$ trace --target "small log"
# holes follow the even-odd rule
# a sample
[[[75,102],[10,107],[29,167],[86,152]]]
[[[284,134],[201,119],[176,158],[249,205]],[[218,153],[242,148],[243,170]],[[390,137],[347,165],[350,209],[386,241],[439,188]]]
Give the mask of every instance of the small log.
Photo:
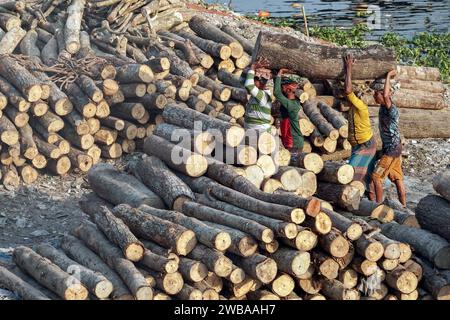
[[[416,289],[418,284],[418,280],[416,276],[411,272],[406,270],[402,265],[390,272],[386,274],[386,282],[390,287],[395,289],[403,293],[408,294],[412,292]]]
[[[312,256],[314,265],[315,265],[321,275],[328,279],[336,279],[338,276],[339,266],[340,265],[325,253],[321,251],[313,251]]]
[[[189,258],[199,261],[205,264],[209,270],[210,270],[220,277],[227,277],[232,271],[232,266],[233,264],[230,259],[226,257],[221,253],[215,250],[209,248],[200,244],[198,244],[188,255]]]
[[[36,280],[47,288],[54,292],[63,299],[68,300],[86,300],[88,297],[88,291],[78,280],[71,278],[69,274],[66,273],[48,259],[44,258],[29,248],[22,246],[18,246],[13,253],[13,258],[16,264],[17,264],[24,270],[35,278]]]
[[[337,229],[333,229],[325,235],[322,235],[319,240],[322,249],[330,254],[334,257],[341,258],[345,257],[348,253],[350,249],[349,248],[349,244],[348,242]]]
[[[310,254],[307,252],[298,251],[287,248],[279,248],[276,252],[270,255],[276,262],[279,270],[287,273],[294,276],[298,276],[304,274],[307,270],[311,262]]]
[[[45,294],[31,285],[27,282],[4,267],[0,266],[0,284],[8,290],[13,292],[19,296],[24,300],[51,300]]]
[[[341,164],[341,163],[326,161],[322,170],[318,175],[318,180],[333,183],[346,184],[350,183],[353,179],[354,171],[353,167],[347,164]]]
[[[184,257],[180,257],[179,267],[179,271],[182,275],[185,280],[196,283],[201,281],[207,276],[208,272],[206,265],[201,262]]]
[[[249,275],[265,284],[271,283],[275,278],[277,274],[277,263],[272,259],[257,253],[252,256],[244,258],[236,256],[231,256],[233,261],[237,266],[241,268]]]
[[[319,183],[317,187],[317,196],[322,199],[338,205],[344,208],[347,208],[355,210],[359,207],[360,201],[360,197],[359,192],[360,191],[350,186],[334,184],[330,183]]]

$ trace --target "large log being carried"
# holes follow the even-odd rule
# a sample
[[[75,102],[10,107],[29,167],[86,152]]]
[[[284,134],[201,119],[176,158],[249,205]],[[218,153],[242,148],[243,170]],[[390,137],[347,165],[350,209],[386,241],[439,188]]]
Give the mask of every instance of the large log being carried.
[[[450,241],[450,202],[439,196],[432,195],[428,195],[420,200],[415,210],[417,219],[422,228],[423,228],[441,236],[449,241]]]
[[[266,68],[273,69],[287,68],[308,78],[321,79],[328,79],[343,78],[345,74],[343,58],[351,52],[356,59],[353,69],[355,79],[372,79],[382,77],[388,72],[396,67],[396,61],[393,50],[377,45],[362,49],[345,48],[315,43],[310,43],[287,34],[280,34],[265,32],[260,32],[256,41],[252,59],[254,62],[262,58],[267,64]]]

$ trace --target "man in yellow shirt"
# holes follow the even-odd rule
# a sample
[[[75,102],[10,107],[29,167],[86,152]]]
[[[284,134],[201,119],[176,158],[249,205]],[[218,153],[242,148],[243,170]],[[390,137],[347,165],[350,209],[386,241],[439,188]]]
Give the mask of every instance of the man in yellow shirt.
[[[354,94],[352,87],[352,68],[354,61],[353,55],[347,55],[344,59],[346,68],[345,87],[345,91],[347,98],[351,104],[348,116],[349,130],[349,135],[348,139],[352,146],[351,156],[349,162],[353,167],[355,171],[354,180],[366,183],[366,190],[369,190],[369,199],[374,200],[375,197],[373,185],[370,180],[371,175],[375,167],[376,143],[373,134],[369,117],[369,111],[367,105]]]

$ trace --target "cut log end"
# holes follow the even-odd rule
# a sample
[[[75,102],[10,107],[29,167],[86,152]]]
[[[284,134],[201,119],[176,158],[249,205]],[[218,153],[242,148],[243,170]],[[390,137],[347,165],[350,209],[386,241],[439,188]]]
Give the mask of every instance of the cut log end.
[[[88,297],[88,291],[83,285],[79,284],[74,284],[76,285],[69,286],[64,293],[64,296],[65,300],[86,300]]]
[[[183,232],[177,240],[176,250],[178,254],[185,256],[186,255],[193,250],[197,243],[196,237],[194,232],[190,230],[188,230]]]
[[[145,286],[138,289],[137,290],[135,294],[136,301],[137,300],[152,300],[153,296],[153,289],[150,287]]]
[[[305,220],[305,214],[303,209],[299,208],[294,208],[291,212],[290,217],[291,215],[291,220],[293,223],[300,224]]]
[[[215,242],[214,244],[216,249],[220,251],[223,251],[230,247],[231,243],[231,239],[230,235],[226,232],[219,232],[215,238]]]
[[[139,243],[133,243],[129,245],[128,245],[126,249],[125,250],[125,257],[129,260],[135,262],[140,261],[142,258],[144,254],[144,247]]]
[[[187,157],[185,166],[186,168],[186,172],[189,176],[194,177],[198,177],[202,175],[206,172],[208,164],[206,158],[201,155],[195,154],[193,154],[188,157]]]
[[[99,282],[98,282],[93,290],[96,297],[97,297],[100,299],[104,299],[108,298],[111,294],[114,288],[111,282],[107,280],[103,280]]]

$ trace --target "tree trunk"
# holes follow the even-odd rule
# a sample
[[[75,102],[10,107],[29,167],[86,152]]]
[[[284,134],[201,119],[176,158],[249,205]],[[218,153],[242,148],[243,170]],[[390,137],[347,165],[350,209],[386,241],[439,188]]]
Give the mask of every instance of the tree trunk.
[[[323,212],[327,214],[331,220],[333,226],[344,234],[350,241],[355,241],[359,239],[363,233],[362,227],[357,223],[331,210],[323,208]]]
[[[439,236],[422,229],[413,228],[392,223],[390,223],[381,225],[382,232],[388,237],[395,240],[406,243],[412,246],[417,253],[426,258],[439,268],[445,269],[450,267],[450,247],[448,242],[443,238]]]
[[[36,247],[37,253],[51,261],[67,273],[79,276],[79,281],[87,287],[87,289],[99,299],[105,299],[109,297],[113,290],[113,285],[103,274],[94,271],[72,260],[63,253],[50,245],[42,244]]]
[[[339,266],[340,265],[325,253],[322,251],[317,250],[312,253],[313,262],[316,267],[322,276],[323,276],[328,279],[336,279],[338,276]],[[304,273],[305,273],[307,269],[306,268]]]
[[[269,244],[274,238],[273,231],[262,225],[252,220],[244,218],[202,205],[195,202],[184,199],[183,203],[177,203],[178,210],[188,215],[198,219],[208,221],[233,228],[249,234],[257,239]]]
[[[89,206],[89,199],[80,201],[80,206],[84,212],[90,216],[97,226],[108,238],[112,242],[121,248],[125,257],[131,261],[136,262],[141,260],[144,255],[144,246],[133,234],[122,220],[116,217],[110,212],[106,206],[99,206],[97,205]]]
[[[40,283],[52,291],[58,294],[59,297],[66,300],[86,300],[88,297],[88,291],[79,281],[74,279],[68,274],[62,270],[48,259],[44,258],[29,248],[22,246],[18,246],[13,253],[13,258],[16,264],[20,266],[24,270],[31,275]]]
[[[220,201],[215,198],[208,193],[204,195],[197,195],[196,201],[200,203],[219,210],[254,221],[271,229],[277,237],[284,237],[288,239],[292,239],[296,237],[297,233],[297,228],[295,224],[285,222],[261,215],[251,211],[246,210],[222,201]]]
[[[448,201],[450,202],[450,170],[446,170],[436,175],[433,180],[433,187],[435,191]]]
[[[20,43],[23,38],[25,37],[26,33],[27,32],[20,27],[21,26],[16,26],[7,31],[5,35],[0,39],[0,54],[10,54],[14,52],[14,51]]]
[[[201,262],[187,258],[184,257],[180,257],[179,267],[179,271],[182,275],[185,280],[196,283],[201,281],[207,276],[208,272],[206,265]]]
[[[450,242],[450,202],[439,196],[432,195],[428,195],[420,200],[415,210],[418,221],[423,228],[441,236]]]
[[[200,261],[206,265],[209,270],[210,270],[220,277],[227,277],[232,271],[232,266],[233,264],[230,259],[226,257],[220,252],[209,248],[201,244],[197,244],[197,246],[189,253],[188,257],[194,260]]]
[[[0,71],[3,77],[9,81],[12,84],[26,97],[29,102],[35,102],[41,99],[42,93],[42,89],[39,80],[34,77],[30,72],[11,57],[3,56],[0,62]]]
[[[222,25],[221,30],[231,36],[239,42],[242,46],[244,50],[247,54],[252,55],[255,44],[251,41],[243,37],[234,30],[235,29],[228,25]]]
[[[351,209],[355,210],[359,207],[360,201],[360,197],[359,192],[360,191],[350,186],[334,184],[330,183],[319,183],[317,189],[317,196],[322,199],[347,209]]]
[[[324,165],[323,169],[318,175],[318,180],[326,182],[341,184],[349,184],[353,180],[354,170],[351,165],[334,162],[327,161]]]
[[[65,48],[70,54],[74,54],[78,52],[80,48],[80,32],[84,9],[86,2],[85,0],[74,0],[71,4],[67,9],[68,16],[66,21],[65,28]]]
[[[270,255],[276,262],[279,270],[287,273],[296,277],[301,275],[305,273],[310,265],[311,259],[309,253],[291,249],[284,247],[280,248],[274,253]]]
[[[249,257],[244,258],[236,256],[232,256],[232,260],[237,266],[241,268],[249,275],[265,284],[271,283],[275,278],[278,270],[277,263],[272,259],[258,253],[257,253]]]
[[[385,76],[386,73],[396,67],[396,61],[392,49],[385,48],[381,46],[373,46],[363,49],[351,49],[320,44],[310,43],[289,35],[281,34],[274,34],[266,32],[260,32],[256,41],[255,48],[253,52],[253,61],[262,58],[269,63],[268,68],[273,69],[287,68],[308,78],[321,79],[326,79],[343,78],[345,74],[343,58],[349,53],[352,53],[356,61],[353,68],[355,79],[373,79]]]
[[[187,185],[180,179],[158,158],[154,156],[145,156],[145,157],[129,164],[129,170],[154,192],[161,197],[169,208],[173,208],[175,201],[181,197],[192,199],[195,199],[194,195]]]
[[[218,199],[229,203],[246,210],[253,211],[265,216],[289,222],[297,223],[298,224],[304,221],[305,216],[303,210],[282,205],[262,201],[241,193],[230,188],[221,185],[205,177],[193,179],[184,179],[185,181],[195,192],[202,193],[206,191]]]
[[[96,228],[92,225],[82,224],[72,232],[78,237],[92,250],[96,252],[108,265],[109,267],[114,269],[120,276],[137,300],[151,300],[153,296],[153,292],[151,288],[147,283],[145,279],[132,262],[126,259],[122,258],[121,250],[116,247]]]
[[[181,172],[190,176],[197,177],[203,175],[207,169],[208,165],[206,158],[200,155],[183,148],[182,146],[173,144],[164,139],[154,135],[152,135],[145,140],[143,149],[145,153],[159,157],[169,166],[177,171]]]
[[[418,280],[416,276],[411,272],[407,271],[402,265],[390,272],[386,274],[386,282],[390,287],[395,289],[403,293],[408,294],[416,290],[418,284]]]
[[[303,110],[310,120],[320,132],[322,134],[326,137],[328,137],[333,140],[337,140],[339,136],[339,131],[329,122],[327,120],[321,113],[317,102],[309,100],[303,104]]]
[[[51,299],[41,292],[13,273],[9,271],[5,267],[0,266],[0,282],[1,286],[13,292],[18,295],[21,299],[26,300],[49,300]]]
[[[317,215],[320,211],[320,202],[315,199],[304,198],[291,194],[268,194],[258,189],[246,180],[246,178],[240,176],[234,172],[231,166],[220,164],[211,164],[208,169],[207,174],[210,178],[214,179],[222,184],[242,193],[262,201],[268,201],[266,202],[281,204],[295,208],[299,208],[303,209],[305,213],[311,216]]]
[[[144,184],[132,176],[120,172],[111,165],[107,164],[97,164],[88,172],[88,180],[91,187],[99,196],[114,204],[115,205],[123,203],[129,204],[134,207],[144,204],[157,208],[164,208],[164,204],[160,198],[146,187]]]
[[[325,235],[322,235],[319,240],[322,249],[334,257],[341,258],[345,257],[348,253],[350,249],[349,243],[342,235],[337,229],[333,229]]]

